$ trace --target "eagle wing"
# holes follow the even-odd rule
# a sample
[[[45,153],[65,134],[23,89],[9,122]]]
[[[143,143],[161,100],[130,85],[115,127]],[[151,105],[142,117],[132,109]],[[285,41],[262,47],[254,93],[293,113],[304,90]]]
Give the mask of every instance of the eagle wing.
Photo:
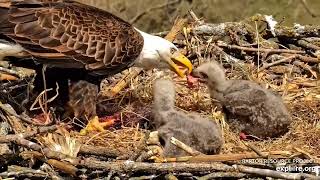
[[[139,32],[134,29],[133,26],[121,19],[105,11],[73,1],[67,0],[17,0],[12,2],[8,9],[0,8],[0,33],[9,37],[24,47],[32,55],[38,57],[43,63],[55,66],[77,68],[85,68],[95,74],[102,75],[114,74],[123,70],[131,66],[142,50],[143,44],[143,39]]]

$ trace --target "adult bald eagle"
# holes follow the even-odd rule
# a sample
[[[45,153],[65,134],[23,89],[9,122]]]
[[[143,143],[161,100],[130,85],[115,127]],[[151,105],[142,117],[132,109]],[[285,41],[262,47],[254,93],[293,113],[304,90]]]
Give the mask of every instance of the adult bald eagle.
[[[100,9],[69,0],[17,0],[7,1],[0,1],[0,35],[10,38],[16,44],[11,47],[19,51],[24,50],[37,61],[50,67],[71,68],[83,69],[90,74],[104,77],[118,73],[132,66],[141,67],[145,69],[150,69],[154,68],[163,69],[170,69],[183,78],[184,74],[178,66],[187,67],[189,74],[192,69],[192,64],[185,56],[181,54],[176,46],[172,43],[162,38],[148,34],[139,30],[120,18]],[[79,104],[74,107],[81,108]],[[85,94],[80,98],[85,99]],[[80,87],[84,86],[82,81]],[[83,110],[77,112],[87,112]],[[84,100],[81,102],[90,102]],[[87,106],[82,105],[83,108]]]

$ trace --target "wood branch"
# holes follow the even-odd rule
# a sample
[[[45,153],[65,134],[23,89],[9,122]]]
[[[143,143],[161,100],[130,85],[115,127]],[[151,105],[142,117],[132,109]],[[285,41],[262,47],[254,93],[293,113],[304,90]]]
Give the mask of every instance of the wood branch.
[[[238,22],[227,22],[214,24],[212,23],[205,23],[200,25],[193,28],[192,31],[194,34],[203,36],[214,37],[214,39],[219,39],[228,35],[229,34],[229,30],[237,30],[239,34],[251,36],[254,32],[254,28],[250,27],[248,23],[248,21],[242,21]],[[320,26],[316,25],[305,25],[300,27],[302,28],[296,27],[283,26],[277,25],[274,30],[275,36],[275,37],[288,38],[295,38],[314,37],[318,37],[319,35],[320,30]],[[254,21],[255,20],[267,21],[266,20],[264,15],[259,15],[259,14],[249,18],[246,18],[250,20],[249,23]],[[271,35],[270,32],[266,32],[267,35]]]
[[[305,70],[308,71],[316,78],[318,77],[317,73],[314,71],[312,69],[309,65],[299,61],[294,61],[293,64],[300,67]]]
[[[6,113],[11,116],[13,116],[25,122],[30,124],[37,125],[41,126],[42,125],[34,122],[33,122],[31,118],[18,115],[15,111],[11,106],[12,105],[6,104],[2,104],[0,101],[0,109]]]
[[[204,21],[200,20],[194,12],[195,11],[189,10],[189,13],[192,18],[197,24],[197,25],[201,25],[204,24]]]
[[[17,77],[19,77],[19,73],[13,70],[2,67],[0,67],[0,71],[7,73],[10,75]]]
[[[261,157],[265,158],[268,156],[266,156],[263,154],[261,154],[263,153],[254,146],[244,141],[241,141],[242,143],[253,151],[258,155]]]
[[[207,180],[211,179],[224,178],[242,178],[246,176],[247,176],[247,174],[236,172],[215,172],[198,178],[198,180]]]
[[[191,163],[198,162],[217,162],[236,161],[246,159],[253,159],[261,157],[261,156],[255,153],[243,153],[239,154],[228,154],[208,155],[188,156],[173,158],[166,158],[161,160],[161,162],[193,162]],[[261,152],[262,157],[279,158],[288,158],[292,153],[288,151],[272,151],[268,152]]]
[[[302,55],[298,54],[300,55],[297,55],[297,58],[304,62],[315,63],[320,63],[320,59],[306,56]]]
[[[82,154],[88,154],[101,156],[110,157],[117,157],[122,155],[124,154],[120,152],[113,149],[111,149],[107,147],[94,146],[88,145],[83,145],[85,144],[81,145],[79,153]]]
[[[101,92],[101,95],[105,97],[114,97],[119,94],[119,92],[130,84],[132,80],[138,76],[142,70],[141,68],[136,68],[130,68],[127,74],[119,81],[118,81],[116,85],[109,90],[110,89],[104,90],[106,91]]]
[[[2,73],[0,73],[0,81],[5,81],[3,80],[10,81],[18,80],[18,78],[14,76],[8,74]]]
[[[72,176],[76,176],[76,174],[79,170],[76,167],[65,161],[61,161],[53,159],[49,159],[42,154],[42,153],[35,151],[25,151],[21,153],[20,152],[20,156],[24,158],[25,159],[34,159],[34,158],[42,161],[45,162],[51,166],[62,172],[66,173]]]
[[[220,47],[222,47],[230,49],[236,49],[245,51],[254,52],[266,52],[270,54],[275,53],[284,53],[299,54],[303,54],[306,52],[304,51],[293,50],[287,49],[273,49],[257,48],[253,48],[240,46],[234,45],[228,45],[224,43],[219,42],[216,44]]]
[[[306,41],[306,40],[301,39],[296,42],[297,44],[298,45],[305,48],[310,49],[316,50],[320,50],[320,47]]]
[[[179,140],[173,137],[171,137],[171,141],[170,142],[180,148],[188,153],[193,156],[194,156],[202,154],[202,153],[196,150],[185,144]]]
[[[5,178],[15,177],[20,179],[22,177],[34,178],[41,179],[45,179],[49,178],[57,180],[62,180],[62,178],[58,176],[50,175],[50,173],[47,173],[43,171],[19,166],[13,165],[12,166],[8,166],[8,170],[4,172],[1,172],[0,175],[1,178]]]
[[[276,55],[275,55],[277,59],[278,59],[280,60],[277,60],[271,63],[263,63],[263,67],[259,68],[259,72],[260,72],[271,67],[285,62],[289,62],[296,58],[297,56],[298,55],[293,55],[288,57],[284,57]],[[280,57],[281,59],[279,59]]]
[[[52,125],[54,126],[42,127],[37,128],[37,130],[29,132],[22,133],[13,135],[0,135],[0,143],[7,143],[15,141],[15,140],[20,138],[25,139],[32,137],[38,134],[50,132],[54,131],[58,128],[57,127],[56,125]]]
[[[135,162],[131,161],[115,162],[109,162],[99,161],[92,159],[87,158],[81,161],[79,165],[88,168],[93,169],[97,169],[105,171],[126,172],[133,172],[156,173],[162,173],[177,172],[175,173],[184,172],[188,172],[192,173],[197,172],[224,171],[230,171],[235,170],[230,166],[219,163],[153,163]]]

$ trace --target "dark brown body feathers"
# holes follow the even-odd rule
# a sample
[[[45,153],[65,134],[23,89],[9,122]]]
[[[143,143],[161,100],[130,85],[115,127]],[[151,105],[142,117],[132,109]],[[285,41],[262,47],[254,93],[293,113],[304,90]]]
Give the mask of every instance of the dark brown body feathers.
[[[47,64],[58,67],[69,68],[84,68],[94,74],[103,75],[111,75],[119,72],[131,66],[142,50],[143,44],[143,37],[130,24],[115,16],[105,11],[73,1],[67,0],[19,0],[17,1],[11,1],[11,6],[8,8],[0,8],[0,33],[9,37],[24,47],[32,55],[36,57],[43,57],[43,59],[39,58],[41,63]]]

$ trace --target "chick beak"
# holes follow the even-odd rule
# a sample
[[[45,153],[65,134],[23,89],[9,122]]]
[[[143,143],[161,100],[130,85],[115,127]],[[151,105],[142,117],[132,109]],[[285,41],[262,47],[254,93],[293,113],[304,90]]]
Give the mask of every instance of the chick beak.
[[[196,69],[192,71],[190,75],[193,77],[198,79],[200,81],[198,82],[207,83],[208,77],[206,77],[199,72],[198,69]]]
[[[193,68],[192,64],[188,58],[179,52],[177,51],[170,57],[172,58],[167,59],[168,62],[170,66],[172,71],[173,71],[181,77],[185,77],[185,74],[183,69],[187,69],[189,75],[191,73]],[[181,68],[182,66],[182,70]]]

